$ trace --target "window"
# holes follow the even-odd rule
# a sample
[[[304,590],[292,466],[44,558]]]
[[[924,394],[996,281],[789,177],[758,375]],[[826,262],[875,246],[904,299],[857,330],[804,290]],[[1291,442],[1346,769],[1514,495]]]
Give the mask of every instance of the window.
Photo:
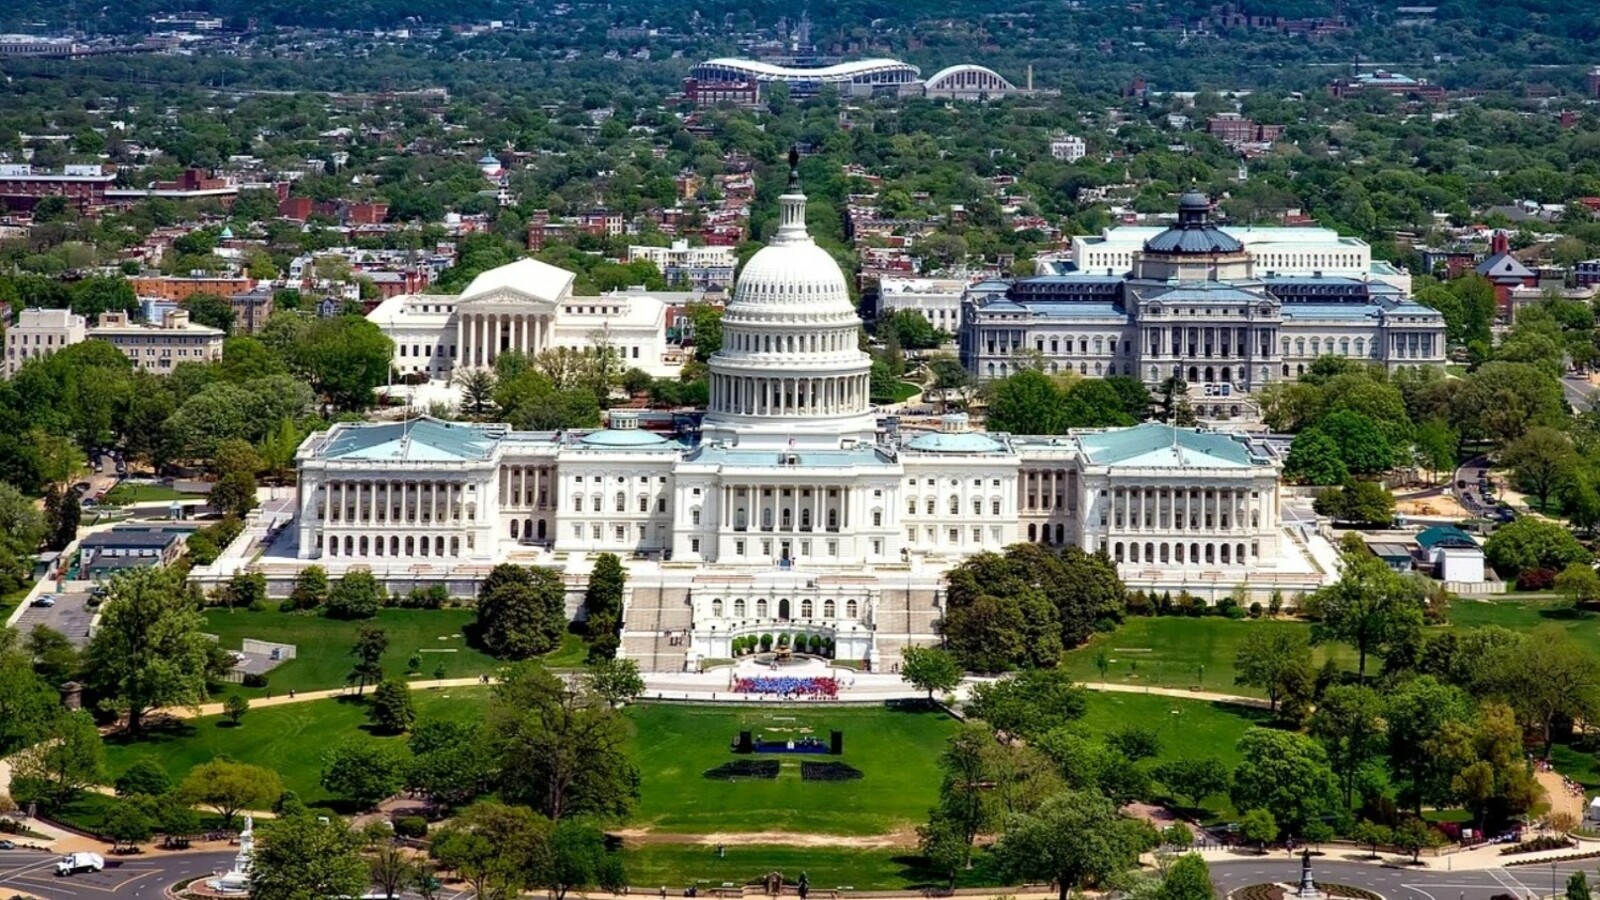
[[[697,526],[701,524],[701,511],[699,507],[693,507],[690,512],[691,516],[691,524]]]
[[[690,542],[690,549],[692,553],[698,554],[700,551],[700,540],[697,538],[692,538]]]
[[[874,527],[882,527],[883,515],[882,510],[874,510],[872,513],[872,521]]]
[[[746,601],[742,598],[736,598],[733,602],[733,613],[735,618],[743,618],[746,614]]]
[[[618,492],[615,496],[615,511],[620,513],[626,511],[626,495],[622,492]]]
[[[858,601],[854,599],[846,600],[845,614],[847,619],[854,619],[858,617]]]
[[[712,601],[711,607],[712,615],[719,618],[723,616],[723,601],[719,598],[717,598]]]

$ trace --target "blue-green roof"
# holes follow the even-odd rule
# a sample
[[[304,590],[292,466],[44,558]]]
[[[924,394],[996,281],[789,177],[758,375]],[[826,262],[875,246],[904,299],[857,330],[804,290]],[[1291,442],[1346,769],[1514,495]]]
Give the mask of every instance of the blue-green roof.
[[[649,430],[635,429],[605,429],[591,433],[580,438],[580,443],[586,446],[599,447],[615,447],[620,448],[658,446],[668,443],[667,439]]]
[[[321,455],[326,459],[388,461],[470,461],[488,459],[503,432],[503,427],[447,422],[430,418],[423,418],[407,423],[364,423],[346,424],[336,430],[331,440],[324,447]]]
[[[1458,527],[1451,525],[1442,525],[1427,529],[1418,534],[1416,538],[1417,545],[1429,550],[1439,546],[1477,549],[1480,546],[1473,537]]]
[[[960,433],[929,433],[920,435],[907,442],[907,448],[916,451],[938,453],[986,453],[1003,452],[1006,448],[1002,443],[981,433],[971,432]]]
[[[1129,428],[1090,433],[1079,436],[1079,442],[1091,464],[1128,466],[1181,468],[1190,467],[1248,467],[1256,464],[1244,444],[1226,435],[1154,423],[1147,423]]]

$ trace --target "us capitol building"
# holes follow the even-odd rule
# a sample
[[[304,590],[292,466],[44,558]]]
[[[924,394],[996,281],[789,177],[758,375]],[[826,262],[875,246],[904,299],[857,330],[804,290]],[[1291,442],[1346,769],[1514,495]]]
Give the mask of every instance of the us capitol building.
[[[1269,450],[1241,437],[1154,424],[1055,437],[976,433],[961,414],[943,417],[939,430],[912,435],[881,431],[869,397],[870,359],[857,344],[861,325],[837,263],[806,233],[804,197],[792,172],[775,238],[747,262],[724,314],[722,348],[710,360],[710,402],[699,433],[669,437],[641,428],[634,413],[613,410],[608,428],[590,432],[518,432],[505,426],[423,419],[402,423],[341,423],[308,438],[299,450],[294,548],[275,578],[314,560],[334,574],[366,567],[394,589],[432,579],[466,595],[495,562],[549,565],[567,573],[570,599],[579,597],[595,553],[616,552],[629,566],[622,652],[648,671],[670,671],[729,656],[732,638],[785,630],[832,636],[840,657],[890,667],[908,645],[937,643],[945,570],[965,558],[1024,540],[1106,551],[1132,587],[1222,597],[1240,585],[1255,596],[1315,588],[1323,575],[1279,521],[1278,467]]]

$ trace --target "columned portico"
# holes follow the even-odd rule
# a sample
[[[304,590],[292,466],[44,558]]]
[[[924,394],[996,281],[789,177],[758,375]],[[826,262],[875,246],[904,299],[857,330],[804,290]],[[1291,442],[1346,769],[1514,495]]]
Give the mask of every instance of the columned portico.
[[[554,315],[546,313],[508,312],[467,308],[457,314],[457,331],[460,365],[469,368],[491,368],[500,355],[507,352],[521,353],[531,358],[548,349]]]

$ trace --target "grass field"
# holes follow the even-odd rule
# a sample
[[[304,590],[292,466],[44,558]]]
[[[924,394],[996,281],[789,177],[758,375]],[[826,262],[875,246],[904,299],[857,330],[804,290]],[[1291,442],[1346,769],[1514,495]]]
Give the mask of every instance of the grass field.
[[[124,482],[118,484],[107,493],[104,502],[119,505],[124,505],[134,503],[202,499],[206,495],[183,492],[164,485],[152,484],[135,484]]]
[[[361,624],[377,625],[388,633],[389,648],[383,660],[386,675],[404,675],[409,657],[416,652],[423,660],[419,677],[432,680],[436,669],[442,665],[445,678],[470,677],[495,670],[501,663],[465,642],[461,631],[474,619],[472,609],[382,609],[375,619],[362,622],[335,620],[308,613],[285,614],[270,608],[264,611],[207,609],[207,632],[218,635],[224,648],[237,650],[245,637],[294,644],[297,656],[269,673],[269,689],[274,693],[342,687],[353,662],[350,652]],[[546,664],[555,667],[581,666],[585,651],[581,639],[568,633],[561,648],[545,658]],[[247,696],[261,696],[267,690],[231,688]]]
[[[219,756],[274,769],[286,786],[311,805],[326,804],[332,799],[318,784],[325,752],[352,737],[389,742],[403,742],[403,737],[374,737],[367,732],[366,705],[351,700],[331,699],[250,710],[236,728],[217,717],[188,721],[139,741],[111,740],[107,742],[107,760],[112,779],[142,758],[156,762],[177,782],[193,767]],[[481,687],[415,692],[414,697],[419,719],[450,719],[466,721],[478,719],[486,693]]]
[[[1600,612],[1573,609],[1568,601],[1551,595],[1548,599],[1533,599],[1474,601],[1460,600],[1451,605],[1449,612],[1450,623],[1453,627],[1462,628],[1496,625],[1519,631],[1530,631],[1549,624],[1559,625],[1578,643],[1596,654],[1600,654]]]
[[[804,871],[812,888],[827,890],[846,886],[861,890],[905,890],[931,887],[944,888],[945,883],[924,869],[923,861],[910,850],[831,848],[809,848],[767,845],[727,846],[723,858],[716,857],[715,848],[701,845],[657,844],[626,849],[623,858],[629,882],[637,886],[666,885],[673,896],[679,896],[683,888],[693,884],[702,889],[744,884],[777,870],[791,882]],[[978,887],[1005,884],[994,870],[993,858],[982,851],[975,856],[973,870],[962,873],[957,886]]]
[[[781,831],[854,835],[879,834],[923,820],[937,796],[939,778],[935,761],[958,723],[942,713],[839,707],[771,709],[641,705],[628,710],[639,732],[633,753],[641,771],[641,800],[633,824],[670,832]],[[772,737],[810,732],[826,740],[831,729],[844,732],[844,754],[840,757],[775,756],[782,765],[777,779],[713,780],[703,776],[708,769],[742,758],[729,752],[729,744],[741,729],[771,730]],[[862,779],[844,782],[802,782],[800,760],[842,761],[862,771]]]
[[[1198,688],[1209,691],[1263,697],[1262,689],[1235,685],[1233,665],[1237,649],[1251,629],[1300,629],[1309,633],[1309,624],[1288,620],[1255,621],[1220,618],[1154,617],[1131,617],[1113,632],[1095,636],[1090,643],[1068,653],[1063,665],[1077,680],[1088,682],[1102,681],[1095,660],[1100,647],[1107,649],[1111,662],[1104,680],[1113,683],[1179,688]],[[1329,644],[1313,648],[1314,664],[1320,667],[1329,655],[1351,670],[1355,668],[1355,653],[1344,645]]]

